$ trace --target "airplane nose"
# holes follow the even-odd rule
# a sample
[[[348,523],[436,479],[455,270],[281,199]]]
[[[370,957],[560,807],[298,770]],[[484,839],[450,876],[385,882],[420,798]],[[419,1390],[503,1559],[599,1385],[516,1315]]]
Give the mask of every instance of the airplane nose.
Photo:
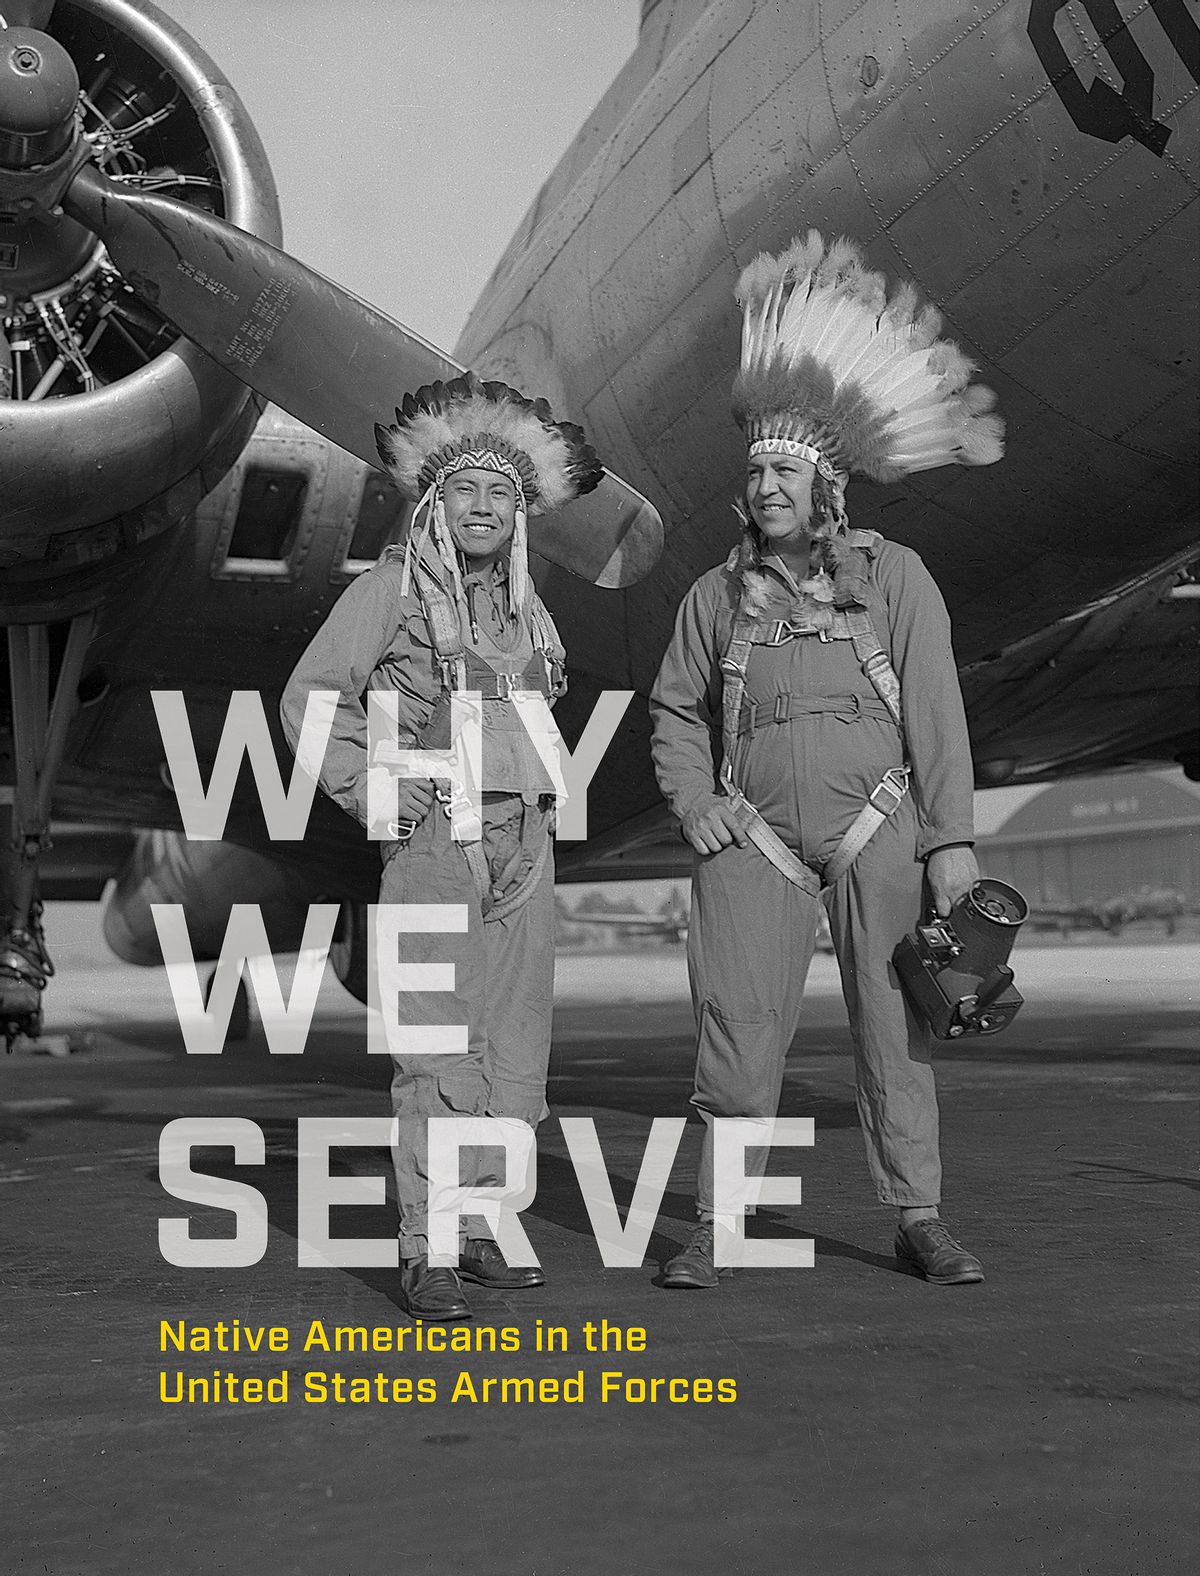
[[[13,172],[48,163],[67,150],[73,137],[80,82],[75,66],[66,49],[50,35],[30,28],[12,27],[0,32],[0,166]]]

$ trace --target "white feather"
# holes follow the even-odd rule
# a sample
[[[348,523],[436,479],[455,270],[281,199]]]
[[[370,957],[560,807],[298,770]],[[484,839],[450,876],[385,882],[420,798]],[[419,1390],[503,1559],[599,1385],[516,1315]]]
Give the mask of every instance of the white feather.
[[[836,393],[850,386],[868,402],[865,415],[858,405],[850,425],[851,441],[865,444],[863,462],[874,469],[904,472],[946,463],[988,463],[1002,452],[1000,418],[982,415],[995,402],[991,392],[969,382],[975,365],[952,341],[938,341],[942,315],[905,282],[888,301],[884,277],[870,270],[857,246],[843,237],[826,246],[818,231],[811,230],[775,259],[760,255],[742,274],[737,293],[743,303],[742,380],[752,406],[754,377],[772,375],[771,393],[778,394],[773,369],[779,361],[797,370],[797,399],[760,422],[763,432],[812,441],[848,469],[855,468],[856,455],[844,451],[842,433],[824,431],[818,413],[800,408],[813,385],[810,357],[830,376]],[[870,420],[871,406],[888,422],[888,453],[878,455],[879,424]]]

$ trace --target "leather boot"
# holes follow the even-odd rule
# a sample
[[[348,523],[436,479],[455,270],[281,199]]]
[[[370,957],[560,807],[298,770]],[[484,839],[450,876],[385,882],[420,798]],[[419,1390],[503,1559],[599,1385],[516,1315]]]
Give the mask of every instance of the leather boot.
[[[430,1267],[426,1256],[401,1260],[401,1295],[406,1310],[413,1318],[441,1322],[471,1317],[471,1308],[464,1295],[460,1281],[454,1269],[447,1267]]]
[[[494,1289],[526,1289],[545,1285],[545,1275],[539,1266],[518,1267],[508,1265],[498,1245],[490,1238],[469,1239],[459,1256],[458,1274],[465,1280]]]
[[[715,1289],[720,1279],[733,1274],[730,1267],[717,1267],[714,1262],[714,1227],[712,1222],[700,1222],[693,1230],[684,1249],[669,1261],[664,1268],[661,1285],[671,1289]]]
[[[965,1284],[982,1282],[985,1278],[981,1262],[957,1242],[945,1222],[936,1217],[917,1220],[899,1228],[893,1249],[897,1259],[918,1269],[927,1281],[939,1285]]]

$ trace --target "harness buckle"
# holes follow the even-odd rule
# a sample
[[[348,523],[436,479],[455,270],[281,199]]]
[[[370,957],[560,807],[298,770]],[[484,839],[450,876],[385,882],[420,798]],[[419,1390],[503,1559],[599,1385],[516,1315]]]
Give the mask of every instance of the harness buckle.
[[[387,824],[387,831],[390,837],[395,841],[402,844],[407,844],[412,838],[419,823],[414,820],[394,820]]]
[[[813,632],[811,626],[803,623],[794,623],[786,619],[778,619],[774,623],[771,635],[764,643],[771,646],[778,647],[792,640]]]
[[[788,721],[790,696],[785,693],[780,693],[775,696],[773,720],[777,723]]]
[[[442,807],[442,813],[447,819],[451,819],[454,801],[457,796],[456,791],[452,788],[439,787],[435,781],[435,799]]]
[[[496,692],[495,699],[505,701],[510,699],[514,690],[513,675],[507,672],[498,672],[494,673]]]
[[[848,723],[856,721],[864,715],[862,697],[855,692],[836,698],[836,709],[832,712],[838,719]]]
[[[908,791],[909,767],[889,768],[881,781],[869,796],[868,803],[883,816],[888,817],[896,810]],[[879,794],[891,795],[892,802],[888,804],[876,802]]]

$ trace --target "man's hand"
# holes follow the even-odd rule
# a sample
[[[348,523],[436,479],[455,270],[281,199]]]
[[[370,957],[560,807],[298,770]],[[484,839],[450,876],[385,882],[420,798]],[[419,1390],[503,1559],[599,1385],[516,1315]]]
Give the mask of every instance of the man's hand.
[[[429,779],[410,779],[404,778],[397,781],[395,799],[397,820],[419,823],[425,818],[434,801],[434,785]]]
[[[973,847],[961,844],[941,847],[933,851],[926,860],[927,877],[937,915],[944,918],[949,914],[953,903],[965,894],[979,879],[979,869]]]
[[[693,810],[682,819],[683,836],[699,854],[713,854],[735,842],[738,847],[746,847],[749,839],[739,824],[732,802],[725,798],[717,798],[707,806]]]

